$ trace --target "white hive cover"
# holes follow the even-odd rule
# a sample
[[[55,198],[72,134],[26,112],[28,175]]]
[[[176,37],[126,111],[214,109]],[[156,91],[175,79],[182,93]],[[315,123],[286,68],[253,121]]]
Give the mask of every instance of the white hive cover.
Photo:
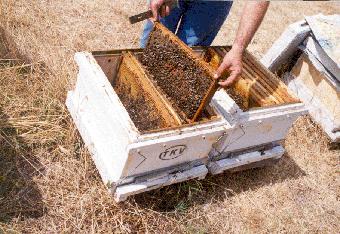
[[[336,63],[338,68],[340,69],[340,15],[329,15],[325,16],[325,15],[320,14],[313,16],[305,17],[307,22],[309,25],[318,43],[331,59]]]

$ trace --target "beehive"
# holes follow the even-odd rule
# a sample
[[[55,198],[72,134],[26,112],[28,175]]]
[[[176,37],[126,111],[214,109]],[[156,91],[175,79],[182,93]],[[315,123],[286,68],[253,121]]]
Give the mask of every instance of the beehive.
[[[217,91],[201,120],[193,123],[185,123],[182,118],[155,86],[140,62],[143,50],[139,49],[129,50],[102,51],[90,53],[86,52],[76,53],[75,59],[79,67],[78,78],[74,89],[68,93],[67,106],[82,137],[92,156],[98,170],[104,182],[115,196],[116,201],[123,201],[130,195],[153,189],[193,178],[204,178],[209,171],[214,174],[229,170],[239,170],[264,165],[268,162],[274,162],[281,157],[284,151],[277,141],[282,140],[296,117],[304,112],[300,103],[280,103],[262,107],[257,104],[253,104],[252,94],[247,94],[250,102],[247,111],[242,111],[231,97],[223,90]],[[156,113],[160,120],[148,125],[139,126],[137,114],[134,118],[129,105],[138,101],[140,94],[143,104],[150,103],[151,112]],[[194,48],[197,57],[208,57],[207,48]],[[229,48],[223,47],[210,48],[222,50]],[[129,96],[122,95],[121,90]],[[151,114],[151,122],[155,120]],[[255,67],[259,66],[257,61]]]
[[[221,96],[221,92],[215,94],[214,100],[220,100],[218,107],[230,124],[235,126],[231,132],[222,137],[214,148],[211,153],[211,158],[214,161],[228,157],[236,152],[251,148],[272,144],[279,144],[285,137],[289,129],[297,118],[299,116],[307,112],[302,103],[288,91],[287,87],[276,77],[261,65],[250,53],[246,52],[243,57],[243,68],[241,77],[235,84],[223,91],[229,94],[230,98],[226,99],[225,97]],[[223,59],[225,55],[230,49],[230,47],[210,47],[201,55],[215,70]]]
[[[256,59],[246,52],[243,59],[244,68],[241,79],[231,88],[217,91],[212,99],[211,95],[217,90],[216,80],[212,79],[213,73],[231,47],[216,47],[191,49],[178,40],[174,35],[159,24],[155,25],[147,49],[105,51],[92,53],[84,52],[74,55],[79,68],[78,78],[74,89],[68,93],[67,106],[82,137],[90,152],[103,180],[118,201],[124,200],[130,195],[194,178],[204,178],[209,171],[214,174],[220,173],[226,170],[239,170],[258,166],[270,162],[274,162],[282,156],[284,151],[279,141],[283,139],[296,118],[304,112],[303,105],[287,91],[286,86],[261,65]]]
[[[337,33],[340,20],[339,15],[318,15],[306,17],[304,20],[294,23],[289,26],[275,42],[262,59],[262,63],[271,71],[279,74],[285,81],[287,85],[304,103],[314,121],[320,125],[334,145],[340,141],[340,92],[339,53],[336,52],[340,45],[338,33]]]

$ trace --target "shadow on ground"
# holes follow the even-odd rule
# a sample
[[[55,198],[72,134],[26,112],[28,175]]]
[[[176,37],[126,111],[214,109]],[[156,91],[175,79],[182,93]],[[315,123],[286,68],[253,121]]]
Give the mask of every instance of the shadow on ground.
[[[271,166],[232,173],[226,173],[214,176],[208,176],[203,180],[200,181],[196,180],[189,181],[173,185],[138,195],[133,198],[139,206],[161,212],[179,211],[183,211],[191,206],[209,203],[213,200],[223,200],[227,197],[231,197],[248,190],[255,190],[261,187],[270,185],[288,180],[296,179],[307,174],[295,163],[295,162],[289,155],[285,154],[277,164]]]
[[[17,130],[9,123],[7,115],[3,113],[1,106],[0,108],[0,222],[7,222],[17,217],[22,218],[34,218],[42,216],[44,207],[42,200],[42,196],[37,186],[33,181],[33,177],[40,173],[41,173],[42,167],[38,160],[31,154],[30,149],[22,138],[17,134]]]

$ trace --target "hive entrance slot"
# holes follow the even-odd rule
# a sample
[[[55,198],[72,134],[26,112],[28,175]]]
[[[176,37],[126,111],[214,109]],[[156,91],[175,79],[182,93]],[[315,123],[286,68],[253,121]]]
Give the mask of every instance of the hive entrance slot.
[[[242,73],[240,79],[232,86],[226,89],[226,91],[229,95],[244,112],[252,108],[266,107],[290,103],[298,103],[298,100],[290,95],[285,85],[275,76],[260,66],[250,54],[246,53],[244,54],[242,63],[243,67]],[[217,69],[219,65],[222,61],[224,56],[230,49],[230,47],[213,47],[207,49],[203,55],[203,59],[210,64],[211,68]]]

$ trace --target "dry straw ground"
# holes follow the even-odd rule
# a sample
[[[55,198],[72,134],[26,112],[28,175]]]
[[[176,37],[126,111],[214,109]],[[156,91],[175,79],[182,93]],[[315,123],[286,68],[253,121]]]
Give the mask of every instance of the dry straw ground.
[[[146,1],[105,0],[97,1],[75,0],[71,1],[59,0],[1,0],[0,24],[10,39],[5,46],[1,36],[0,52],[0,231],[34,233],[67,232],[182,232],[186,233],[267,232],[306,232],[339,233],[340,226],[339,181],[339,150],[329,150],[326,137],[318,127],[307,117],[299,119],[291,130],[285,142],[287,152],[280,163],[273,167],[207,178],[203,181],[190,181],[137,196],[122,204],[116,205],[107,192],[64,106],[66,92],[75,80],[77,70],[72,57],[75,51],[137,47],[142,24],[130,26],[126,17],[144,9]],[[263,24],[249,49],[259,57],[265,52],[288,24],[301,19],[303,15],[339,13],[340,5],[335,2],[299,2],[273,2]],[[238,17],[243,3],[235,3],[231,15],[216,39],[214,44],[230,44],[235,33]]]

